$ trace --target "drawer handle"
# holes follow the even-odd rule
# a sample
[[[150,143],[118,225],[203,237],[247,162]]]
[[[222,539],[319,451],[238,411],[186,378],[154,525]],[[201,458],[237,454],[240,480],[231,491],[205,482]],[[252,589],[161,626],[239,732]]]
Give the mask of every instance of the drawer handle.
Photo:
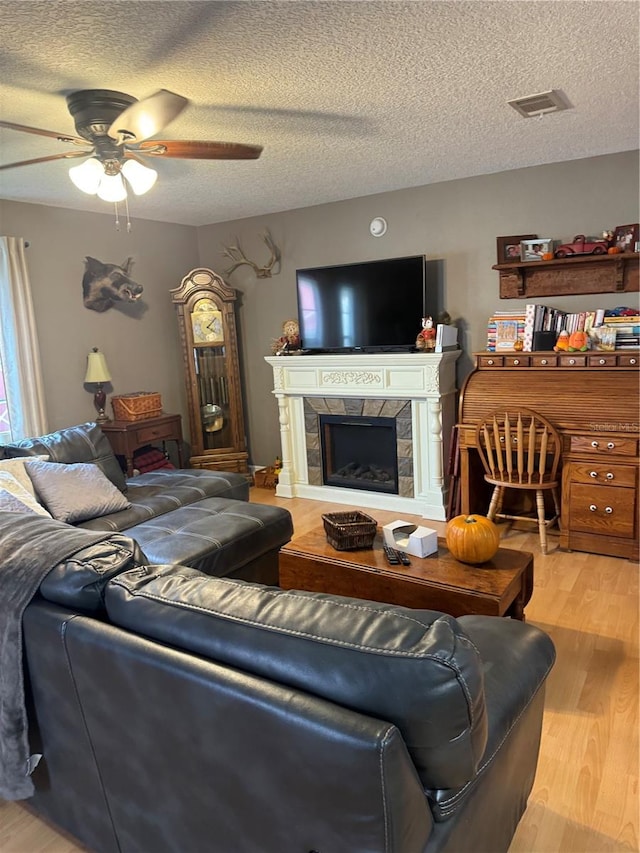
[[[569,364],[571,365],[575,365],[576,362],[575,359],[571,358],[573,359],[569,359]]]
[[[519,359],[514,359],[513,363],[515,367],[516,366],[520,364],[520,363]]]
[[[548,363],[547,359],[543,359],[542,358],[541,363],[545,367]]]
[[[489,366],[491,366],[495,363],[494,362],[492,359],[490,359],[486,361]]]
[[[604,358],[600,358],[598,363],[601,365],[602,365],[606,364],[606,360]]]
[[[607,445],[607,449],[611,449],[610,450],[615,448],[615,443],[613,442],[608,442]]]
[[[631,365],[635,365],[636,363],[636,359],[631,357],[630,362]]]
[[[597,441],[593,441],[592,440],[591,445],[594,448],[598,448],[599,446],[599,442]]]
[[[599,476],[597,471],[591,471],[589,475],[591,478],[595,479]],[[606,479],[610,481],[614,479],[614,474],[610,472],[609,471],[606,475]]]
[[[613,512],[613,508],[608,506],[609,507],[605,507],[605,513],[610,514],[614,513]]]
[[[589,509],[592,513],[593,512],[597,511],[597,506],[593,504],[592,503],[589,507]]]

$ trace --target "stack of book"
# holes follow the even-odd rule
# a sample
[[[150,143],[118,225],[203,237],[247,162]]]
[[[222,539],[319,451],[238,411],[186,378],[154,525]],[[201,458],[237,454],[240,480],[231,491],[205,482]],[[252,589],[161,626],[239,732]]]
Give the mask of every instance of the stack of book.
[[[605,316],[603,325],[616,330],[615,344],[615,349],[635,349],[640,348],[640,313],[635,315],[619,316]]]
[[[515,311],[496,311],[489,319],[487,326],[487,352],[511,351],[524,348],[525,321],[526,317],[523,311],[513,310]]]

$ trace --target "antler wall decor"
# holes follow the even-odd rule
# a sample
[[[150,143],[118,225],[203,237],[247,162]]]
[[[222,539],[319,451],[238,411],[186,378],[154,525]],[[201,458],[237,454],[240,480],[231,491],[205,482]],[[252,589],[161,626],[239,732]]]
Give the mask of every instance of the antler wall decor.
[[[274,267],[279,266],[275,274],[280,272],[281,252],[275,243],[268,229],[263,235],[263,239],[270,251],[270,257],[268,262],[264,267],[260,267],[254,262],[248,259],[241,248],[239,239],[236,236],[236,244],[228,247],[224,246],[222,254],[234,262],[229,268],[225,270],[225,275],[229,277],[240,265],[248,265],[253,268],[256,274],[257,278],[268,278],[272,276]]]

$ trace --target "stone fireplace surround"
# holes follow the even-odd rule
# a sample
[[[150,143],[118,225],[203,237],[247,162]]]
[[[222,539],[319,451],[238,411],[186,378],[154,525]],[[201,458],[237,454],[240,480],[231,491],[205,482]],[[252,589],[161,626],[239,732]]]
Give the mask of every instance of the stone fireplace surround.
[[[300,497],[349,505],[353,507],[374,508],[420,515],[425,518],[442,521],[446,520],[448,486],[446,473],[451,429],[455,421],[455,363],[461,351],[441,353],[403,353],[312,355],[265,357],[273,370],[275,396],[278,402],[282,457],[282,467],[276,493],[281,497]],[[399,495],[323,485],[317,416],[321,413],[382,415],[398,418]]]
[[[382,417],[394,419],[396,428],[396,455],[398,471],[398,493],[405,496],[413,496],[413,476],[411,402],[407,400],[382,400],[362,398],[347,398],[343,399],[304,397],[305,425],[305,437],[309,482],[312,485],[324,486],[322,462],[322,446],[319,415],[333,415],[353,417],[361,417],[366,419]],[[364,491],[359,487],[356,491]]]

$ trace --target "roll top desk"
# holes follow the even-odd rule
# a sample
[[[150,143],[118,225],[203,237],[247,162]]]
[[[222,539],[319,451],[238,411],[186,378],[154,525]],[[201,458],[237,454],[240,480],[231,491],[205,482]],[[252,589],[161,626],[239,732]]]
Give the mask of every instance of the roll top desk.
[[[485,352],[475,354],[475,368],[468,376],[460,392],[458,426],[460,493],[461,512],[487,514],[488,502],[476,446],[476,425],[490,410],[503,406],[532,408],[552,422],[563,437],[560,548],[633,559],[639,558],[638,484],[640,428],[640,350],[620,350],[613,352],[545,352],[500,354]]]

